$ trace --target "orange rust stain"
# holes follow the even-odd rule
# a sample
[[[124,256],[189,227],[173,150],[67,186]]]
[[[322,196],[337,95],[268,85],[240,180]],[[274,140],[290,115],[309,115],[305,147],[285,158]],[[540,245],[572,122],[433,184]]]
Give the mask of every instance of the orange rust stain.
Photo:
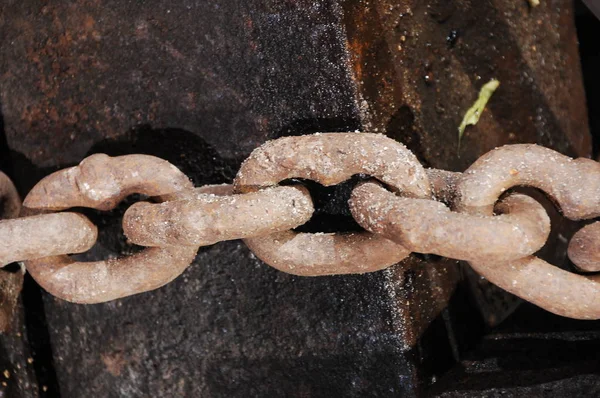
[[[364,43],[358,40],[352,40],[348,42],[348,48],[351,55],[352,67],[355,73],[355,78],[359,81],[363,79],[363,74],[362,61],[364,49]]]
[[[94,30],[95,22],[95,21],[91,15],[88,15],[84,17],[84,23],[83,21],[84,30],[88,32],[92,32]]]
[[[121,352],[118,352],[110,354],[101,354],[101,359],[109,373],[114,376],[118,376],[120,375],[125,364],[125,361]]]

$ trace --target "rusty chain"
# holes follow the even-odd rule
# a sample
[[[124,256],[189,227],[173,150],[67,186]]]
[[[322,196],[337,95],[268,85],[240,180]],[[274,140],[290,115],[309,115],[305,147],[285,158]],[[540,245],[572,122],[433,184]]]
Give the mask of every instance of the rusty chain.
[[[178,277],[192,262],[199,247],[239,238],[264,262],[284,272],[306,276],[373,272],[400,262],[412,252],[435,254],[468,262],[477,272],[496,285],[555,314],[580,319],[600,319],[600,274],[600,255],[596,249],[600,238],[600,222],[585,225],[571,240],[567,254],[581,272],[577,273],[555,267],[533,255],[547,242],[551,223],[543,207],[534,198],[509,191],[514,186],[531,186],[544,191],[570,220],[589,220],[600,216],[600,164],[589,159],[573,159],[537,145],[507,145],[485,154],[463,173],[423,168],[414,155],[401,144],[382,135],[363,133],[325,133],[296,137],[287,137],[265,143],[245,160],[232,184],[195,188],[182,172],[166,161],[145,154],[111,157],[101,154],[89,156],[78,165],[52,174],[40,181],[25,198],[21,215],[18,195],[9,179],[0,173],[0,196],[4,205],[0,229],[0,266],[19,261],[38,283],[51,294],[74,303],[99,303],[155,289]],[[374,178],[356,185],[349,202],[352,215],[365,231],[357,234],[301,233],[292,230],[310,220],[314,209],[309,192],[301,185],[278,185],[286,179],[310,179],[327,186],[337,184],[359,173]],[[130,241],[147,248],[129,257],[91,262],[75,261],[67,255],[85,252],[95,244],[98,230],[83,214],[65,211],[76,206],[108,211],[133,192],[150,197],[129,207],[123,218],[123,230]],[[0,304],[0,330],[12,314]],[[13,286],[22,283],[22,274],[12,279]],[[13,288],[12,303],[17,299]]]
[[[4,332],[10,329],[11,320],[17,304],[17,300],[22,288],[24,272],[24,270],[21,266],[17,272],[10,272],[0,268],[0,332]],[[21,200],[16,188],[12,182],[4,173],[0,172],[0,223],[7,219],[12,219],[19,216],[21,209]],[[11,240],[0,238],[0,267],[11,262],[3,258],[4,253],[10,253],[12,250]],[[14,219],[12,222],[18,221]],[[9,234],[8,238],[12,237]]]

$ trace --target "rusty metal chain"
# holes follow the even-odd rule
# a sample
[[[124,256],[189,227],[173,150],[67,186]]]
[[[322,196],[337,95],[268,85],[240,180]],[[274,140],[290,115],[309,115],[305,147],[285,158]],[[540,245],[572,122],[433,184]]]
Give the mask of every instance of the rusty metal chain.
[[[99,303],[155,289],[178,277],[192,262],[199,247],[241,238],[259,259],[284,272],[306,276],[373,272],[397,264],[413,252],[434,254],[469,262],[472,268],[496,285],[551,312],[572,318],[600,319],[600,275],[574,273],[553,266],[533,255],[547,242],[551,223],[542,205],[529,196],[509,192],[515,186],[532,186],[545,192],[559,206],[564,216],[577,221],[600,217],[600,164],[588,159],[573,159],[537,145],[507,145],[485,154],[463,173],[423,168],[414,155],[401,144],[382,135],[363,133],[324,133],[270,141],[255,150],[242,165],[233,184],[195,188],[183,173],[166,161],[147,155],[106,156],[101,154],[87,157],[80,165],[56,172],[40,181],[25,198],[20,218],[15,218],[21,204],[9,178],[0,173],[0,196],[5,204],[0,227],[0,265],[23,260],[27,270],[40,285],[55,296],[77,303]],[[309,192],[300,185],[278,185],[286,179],[310,179],[327,186],[337,184],[357,174],[374,178],[355,186],[349,203],[352,216],[366,231],[359,233],[297,233],[293,229],[309,221],[314,210]],[[63,211],[76,206],[108,211],[133,192],[150,197],[129,207],[123,218],[123,229],[130,242],[146,247],[142,252],[124,258],[90,262],[77,262],[67,255],[85,252],[95,244],[98,230],[83,214]],[[581,272],[600,272],[600,255],[596,249],[600,238],[600,221],[583,227],[570,242],[568,255]],[[11,317],[0,304],[0,329]]]
[[[16,221],[17,220],[8,220],[19,216],[21,209],[21,199],[13,183],[4,173],[0,172],[0,254],[0,267],[4,266],[10,262],[3,262],[3,254],[12,252],[12,245],[10,239],[5,239],[6,234],[3,234],[5,223]],[[21,267],[17,272],[9,272],[0,268],[0,332],[5,332],[10,329],[11,321],[17,304],[17,300],[22,288],[24,273],[24,268]]]
[[[413,154],[401,144],[382,135],[349,133],[326,133],[297,137],[287,137],[267,143],[253,152],[242,165],[233,184],[237,192],[246,193],[273,186],[283,180],[294,178],[301,178],[314,180],[324,185],[334,185],[346,180],[356,174],[367,174],[379,179],[398,192],[405,192],[411,196],[423,198],[430,196],[430,186],[424,169]],[[264,262],[284,272],[306,276],[371,272],[388,267],[406,258],[410,253],[406,248],[371,232],[348,234],[310,234],[288,231],[276,234],[245,239],[245,243]]]

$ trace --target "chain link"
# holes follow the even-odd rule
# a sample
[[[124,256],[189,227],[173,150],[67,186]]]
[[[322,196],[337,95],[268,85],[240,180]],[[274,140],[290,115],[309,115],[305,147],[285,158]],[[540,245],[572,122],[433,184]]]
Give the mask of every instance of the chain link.
[[[356,174],[368,174],[387,184],[391,189],[416,197],[425,198],[431,195],[427,174],[414,155],[403,145],[383,135],[360,133],[323,133],[297,137],[287,137],[266,143],[254,151],[242,165],[233,184],[238,192],[250,192],[273,186],[286,179],[299,178],[314,180],[326,186],[337,184],[350,178]],[[347,234],[311,234],[288,231],[278,234],[246,239],[245,243],[264,262],[282,271],[298,275],[311,276],[370,272],[386,268],[401,261],[411,253],[408,249],[370,232]]]
[[[64,210],[74,207],[85,207],[100,210],[111,210],[128,195],[138,193],[159,199],[162,195],[193,188],[192,183],[181,171],[166,161],[148,155],[131,155],[115,157],[100,154],[87,157],[80,165],[53,173],[42,180],[33,188],[23,202],[29,213],[52,210]],[[155,289],[169,282],[181,274],[194,259],[197,248],[185,246],[147,248],[129,257],[91,262],[76,261],[65,255],[29,259],[25,264],[26,269],[39,284],[50,293],[65,300],[78,303],[94,303],[103,302]],[[56,234],[66,239],[65,232]],[[68,231],[77,227],[73,225]]]
[[[568,219],[577,220],[594,218],[600,215],[600,164],[589,159],[573,159],[546,148],[529,144],[519,144],[506,146],[492,150],[478,159],[464,174],[457,186],[457,194],[456,207],[461,213],[492,215],[494,204],[500,195],[512,187],[522,185],[534,187],[543,191],[560,206],[562,212]],[[516,261],[506,262],[470,262],[471,268],[498,286],[528,301],[557,314],[577,319],[600,319],[600,279],[596,276],[578,275],[553,266],[533,255]]]
[[[582,270],[588,272],[596,272],[600,271],[600,250],[598,250],[598,242],[600,242],[600,222],[595,222],[584,227],[575,234],[569,243],[568,250],[569,259]]]
[[[12,249],[12,243],[10,231],[10,225],[14,222],[13,218],[18,217],[21,210],[21,199],[13,183],[4,173],[0,172],[0,254],[0,267],[1,267],[9,263],[3,263],[2,254],[10,253]],[[22,268],[16,272],[9,272],[1,268],[0,269],[0,333],[6,332],[10,329],[11,321],[17,305],[17,300],[22,288],[24,275],[24,269]]]
[[[233,185],[209,186],[189,191],[185,191],[169,196],[170,201],[159,204],[140,202],[133,205],[126,212],[123,219],[123,228],[126,235],[133,243],[143,246],[163,246],[180,245],[200,247],[227,240],[266,235],[291,229],[306,223],[311,217],[314,210],[310,195],[304,187],[283,186],[270,188],[257,192],[239,195],[233,195]]]
[[[531,186],[546,192],[559,206],[565,216],[576,221],[600,217],[600,164],[588,159],[573,159],[537,145],[507,145],[483,155],[464,173],[424,169],[407,147],[382,135],[362,133],[324,133],[273,140],[256,149],[242,165],[233,185],[193,187],[188,178],[170,163],[152,156],[130,155],[112,158],[105,155],[91,155],[78,166],[56,172],[39,182],[25,198],[22,218],[0,221],[0,265],[20,260],[38,283],[53,295],[72,302],[98,303],[155,289],[176,278],[191,263],[199,247],[233,239],[242,239],[258,258],[281,271],[306,276],[372,272],[400,262],[412,252],[430,253],[469,262],[474,270],[498,286],[555,314],[582,319],[600,319],[600,275],[582,275],[554,267],[533,255],[547,242],[551,223],[543,207],[529,196],[507,192],[514,186]],[[375,180],[361,183],[353,190],[349,204],[352,215],[366,231],[346,234],[299,233],[292,230],[309,220],[314,210],[309,192],[300,185],[278,186],[282,180],[310,179],[327,186],[337,184],[359,173]],[[77,262],[66,255],[88,250],[97,239],[97,228],[81,214],[71,212],[53,213],[75,207],[88,207],[108,211],[133,192],[149,196],[156,203],[140,202],[130,206],[123,218],[124,233],[132,242],[147,248],[131,257],[92,262]],[[600,255],[597,250],[600,234],[600,222],[583,227],[570,242],[568,253],[573,262],[584,272],[600,272]],[[0,195],[13,207],[19,208],[18,195],[5,175],[0,175]],[[0,326],[7,315],[0,312]]]
[[[511,195],[499,202],[495,209],[502,215],[494,216],[471,215],[453,212],[442,203],[429,199],[417,199],[398,197],[378,184],[366,183],[359,186],[353,191],[350,206],[353,216],[363,228],[394,241],[414,252],[438,255],[459,260],[484,262],[489,261],[508,261],[518,259],[536,252],[545,244],[550,232],[550,220],[542,206],[532,198],[522,195]]]

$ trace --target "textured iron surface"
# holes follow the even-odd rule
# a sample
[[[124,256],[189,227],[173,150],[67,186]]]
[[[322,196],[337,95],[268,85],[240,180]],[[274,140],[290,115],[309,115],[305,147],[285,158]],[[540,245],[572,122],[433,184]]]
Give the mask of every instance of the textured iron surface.
[[[227,157],[244,155],[265,141],[273,132],[286,131],[290,123],[328,119],[336,128],[356,127],[354,106],[348,97],[351,91],[342,59],[341,30],[336,6],[326,1],[263,1],[259,2],[229,1],[120,1],[78,0],[74,2],[10,1],[1,4],[0,35],[4,38],[0,53],[2,100],[9,146],[40,166],[79,162],[92,145],[101,139],[118,137],[132,126],[148,123],[158,128],[175,127],[196,133]]]
[[[597,354],[600,347],[600,321],[584,322],[556,317],[549,313],[538,311],[532,304],[523,304],[504,324],[486,336],[475,349],[465,355],[457,366],[445,375],[430,392],[429,396],[451,398],[492,397],[554,397],[595,396],[599,395],[600,365]]]
[[[574,27],[572,2],[565,0],[544,1],[539,7],[530,8],[526,2],[505,0],[483,1],[454,0],[404,1],[380,0],[346,2],[344,18],[347,29],[353,77],[356,82],[361,121],[372,130],[382,131],[405,144],[433,168],[462,171],[484,153],[500,145],[514,143],[537,143],[571,156],[590,156],[590,137]],[[457,129],[465,112],[474,102],[480,87],[492,78],[498,79],[500,84],[477,125],[466,129],[459,154]]]

